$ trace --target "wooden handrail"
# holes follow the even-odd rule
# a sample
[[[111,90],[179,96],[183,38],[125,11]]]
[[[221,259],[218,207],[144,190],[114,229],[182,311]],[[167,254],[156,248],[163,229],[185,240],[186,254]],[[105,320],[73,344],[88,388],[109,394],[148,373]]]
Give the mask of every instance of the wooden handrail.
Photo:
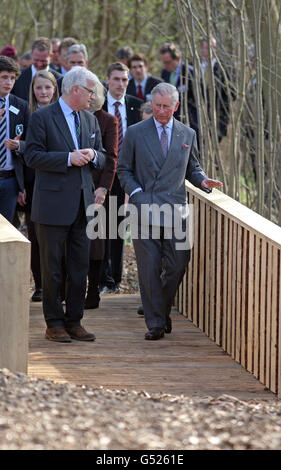
[[[191,259],[182,283],[178,291],[176,302],[178,309],[237,361],[272,391],[281,395],[281,362],[279,357],[281,350],[281,228],[219,191],[214,189],[212,194],[206,194],[188,183],[187,188],[189,203],[193,205],[194,244],[191,255]]]

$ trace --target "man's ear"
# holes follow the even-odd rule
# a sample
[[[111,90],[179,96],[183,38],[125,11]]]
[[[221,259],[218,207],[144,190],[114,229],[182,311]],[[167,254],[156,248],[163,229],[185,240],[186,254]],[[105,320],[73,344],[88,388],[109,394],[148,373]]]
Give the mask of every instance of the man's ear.
[[[177,102],[175,106],[175,108],[174,112],[177,111],[177,110],[179,106],[179,102]]]

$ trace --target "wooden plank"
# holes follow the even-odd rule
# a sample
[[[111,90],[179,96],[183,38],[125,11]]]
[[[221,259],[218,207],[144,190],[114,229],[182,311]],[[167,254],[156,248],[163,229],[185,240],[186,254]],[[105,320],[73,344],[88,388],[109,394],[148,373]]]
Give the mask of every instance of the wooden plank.
[[[248,280],[247,303],[247,370],[253,373],[253,354],[254,338],[253,331],[254,327],[253,314],[253,301],[254,291],[253,287],[254,281],[254,234],[251,232],[249,232],[248,258]]]
[[[217,254],[216,275],[216,300],[217,298],[216,305],[216,343],[221,346],[222,342],[221,325],[222,324],[221,319],[222,316],[221,311],[222,298],[221,294],[222,290],[222,278],[223,280],[222,271],[222,265],[221,267],[222,259],[222,253],[221,255],[222,249],[222,215],[218,213],[217,216],[217,243],[216,250]]]
[[[232,306],[233,284],[233,270],[232,266],[233,262],[233,222],[229,219],[228,243],[228,252],[227,275],[227,296],[226,303],[227,307],[226,324],[226,350],[231,356],[232,350],[231,351],[232,340],[231,342],[232,336]]]
[[[271,308],[271,349],[270,356],[271,354],[270,367],[270,389],[272,392],[277,393],[277,379],[278,363],[277,356],[278,334],[278,303],[278,277],[278,252],[279,250],[275,247],[273,247],[272,260],[272,285]]]
[[[216,308],[215,304],[216,300],[216,287],[217,283],[216,276],[216,268],[217,252],[216,248],[217,230],[217,216],[215,211],[212,208],[210,213],[211,223],[211,242],[210,255],[211,259],[210,264],[210,292],[209,297],[210,295],[210,338],[215,341],[215,312]]]
[[[229,220],[224,216],[223,233],[223,237],[224,241],[223,248],[223,264],[222,271],[223,275],[222,284],[222,294],[221,292],[222,298],[222,346],[225,351],[227,350],[227,310],[228,304],[227,306],[228,292],[227,288],[228,276],[228,255],[229,257],[228,248],[229,226]]]
[[[267,262],[267,249],[268,247],[266,241],[262,239],[261,246],[261,255],[260,278],[261,278],[260,283],[260,340],[259,371],[259,380],[263,383],[265,383],[265,379],[266,347],[266,296],[267,288],[266,284]]]
[[[193,278],[192,282],[193,288],[193,300],[192,304],[193,320],[194,325],[197,326],[199,321],[198,316],[198,294],[199,272],[198,262],[199,252],[199,201],[196,197],[194,203],[194,238],[193,261]]]
[[[232,331],[231,332],[231,355],[233,359],[235,359],[236,347],[235,343],[236,339],[236,323],[237,313],[236,309],[237,289],[237,257],[238,253],[237,249],[238,241],[237,242],[238,236],[238,227],[235,222],[233,225],[233,240],[232,263],[232,296],[231,309],[232,313],[231,324]]]
[[[193,291],[193,269],[194,245],[193,245],[191,250],[190,257],[190,261],[187,270],[187,280],[186,278],[187,286],[187,304],[186,308],[187,312],[187,317],[191,322],[193,319],[193,311],[192,307]],[[194,197],[191,195],[189,195],[189,208],[192,219],[191,220],[191,229],[193,232],[193,244],[194,242],[195,237],[194,228]]]
[[[203,201],[199,201],[200,213],[200,236],[199,259],[199,288],[198,305],[199,313],[198,311],[199,317],[199,323],[198,325],[201,330],[204,331],[204,312],[205,308],[204,303],[205,281],[205,268],[206,254],[205,249],[206,251],[205,238],[206,234],[205,213],[206,207]]]
[[[265,385],[270,389],[270,379],[271,373],[270,375],[271,352],[271,313],[272,315],[271,306],[272,280],[272,247],[270,244],[268,247],[267,269],[266,293],[266,347],[265,370]]]
[[[278,292],[278,327],[279,325],[278,332],[278,346],[277,350],[278,366],[277,365],[278,378],[277,391],[279,400],[281,397],[281,360],[280,356],[281,352],[281,250],[278,250],[278,286],[277,292]]]
[[[240,363],[241,359],[241,312],[242,280],[242,242],[243,244],[242,235],[242,227],[238,224],[237,231],[237,277],[235,293],[236,295],[236,317],[235,328],[236,332],[235,345],[235,360]]]
[[[255,237],[255,244],[254,277],[254,349],[253,368],[253,372],[258,379],[259,375],[259,365],[260,343],[260,273],[261,251],[261,240],[259,237]]]
[[[209,337],[210,333],[210,277],[210,273],[211,265],[210,261],[211,251],[211,216],[210,211],[211,211],[210,207],[206,204],[205,211],[205,271],[204,294],[204,312],[205,316],[204,321],[204,331]]]
[[[246,368],[247,364],[247,360],[246,329],[246,315],[247,293],[247,287],[248,289],[247,280],[247,256],[248,248],[247,250],[248,242],[248,231],[243,228],[243,237],[242,268],[242,272],[241,295],[241,358],[241,362],[242,366]]]

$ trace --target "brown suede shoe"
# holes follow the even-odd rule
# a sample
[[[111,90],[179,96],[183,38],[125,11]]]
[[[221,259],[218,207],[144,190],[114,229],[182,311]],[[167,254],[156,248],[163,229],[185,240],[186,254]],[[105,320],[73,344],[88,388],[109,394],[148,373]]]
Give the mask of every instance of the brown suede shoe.
[[[46,329],[45,338],[51,341],[68,343],[71,342],[71,338],[63,327],[51,327]]]
[[[71,338],[80,341],[94,341],[95,339],[95,335],[88,332],[80,325],[76,325],[78,326],[68,327],[65,328],[67,333],[68,333]]]

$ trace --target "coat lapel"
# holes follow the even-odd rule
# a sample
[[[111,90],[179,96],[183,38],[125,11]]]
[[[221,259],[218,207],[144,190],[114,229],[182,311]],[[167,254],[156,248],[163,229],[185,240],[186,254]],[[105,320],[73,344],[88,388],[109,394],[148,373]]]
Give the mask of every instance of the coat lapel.
[[[156,127],[154,123],[153,117],[150,118],[146,120],[147,124],[146,129],[143,136],[144,140],[145,143],[147,147],[152,154],[152,160],[160,170],[164,163],[164,157],[162,151],[162,150]]]
[[[60,106],[58,101],[57,103],[56,101],[53,108],[54,120],[58,128],[59,132],[61,136],[65,141],[68,147],[72,150],[75,148],[74,142],[70,131],[67,123]]]

